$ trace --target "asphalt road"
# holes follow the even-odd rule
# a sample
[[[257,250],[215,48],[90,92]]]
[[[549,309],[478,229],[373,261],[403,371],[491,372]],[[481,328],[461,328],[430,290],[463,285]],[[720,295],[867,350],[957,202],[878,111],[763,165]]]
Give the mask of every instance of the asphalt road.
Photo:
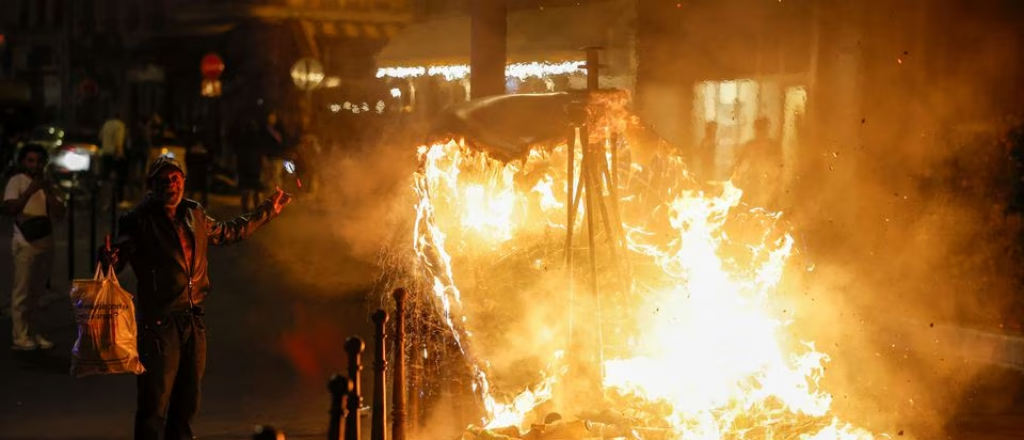
[[[333,219],[315,209],[297,205],[247,242],[213,250],[210,262],[214,290],[206,305],[210,349],[203,405],[197,428],[201,439],[248,439],[255,424],[271,424],[284,430],[290,438],[323,438],[326,432],[328,401],[326,382],[331,373],[345,370],[347,364],[343,348],[344,339],[351,335],[371,336],[369,290],[378,271],[366,252],[355,251],[326,231]],[[130,438],[134,405],[134,377],[126,376],[70,377],[68,353],[74,338],[72,314],[64,293],[68,289],[65,246],[57,250],[52,302],[46,307],[47,332],[58,342],[57,348],[47,353],[15,353],[5,348],[10,345],[9,318],[0,320],[0,439],[28,439],[97,440]],[[1012,403],[995,408],[967,408],[950,423],[945,439],[972,440],[1007,440],[1024,438],[1024,408]],[[222,201],[211,210],[222,218],[236,215],[239,209]],[[12,270],[8,253],[4,251],[0,268],[0,280],[8,284]],[[84,240],[79,240],[79,276],[87,275]],[[988,395],[1012,392],[1000,387],[978,388],[974,393]],[[0,249],[9,249],[9,233],[0,233]],[[129,272],[121,279],[130,290],[135,282]],[[364,394],[370,391],[368,374],[364,376]],[[2,223],[0,231],[9,231],[10,223]],[[997,374],[1010,375],[1018,374],[1008,369]],[[364,366],[372,361],[367,353]]]

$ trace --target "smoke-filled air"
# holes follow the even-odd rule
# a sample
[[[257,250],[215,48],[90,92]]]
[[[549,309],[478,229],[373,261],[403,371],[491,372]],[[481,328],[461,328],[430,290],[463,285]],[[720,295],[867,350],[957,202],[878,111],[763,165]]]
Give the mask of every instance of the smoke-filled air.
[[[657,2],[640,5],[639,46],[655,54],[636,67],[648,80],[631,91],[571,96],[583,112],[557,137],[502,149],[466,133],[427,131],[331,159],[320,203],[333,244],[351,249],[375,274],[371,304],[393,307],[386,292],[404,286],[412,295],[413,340],[407,343],[417,397],[425,406],[420,433],[429,438],[544,440],[623,437],[640,440],[941,438],[963,407],[999,407],[1001,398],[977,393],[1005,385],[996,366],[1007,363],[1009,314],[1016,310],[1019,262],[1014,241],[1020,227],[1008,204],[1012,172],[1006,136],[1013,122],[999,112],[1007,98],[991,88],[1021,56],[1001,46],[987,24],[958,23],[953,37],[928,52],[898,23],[916,13],[909,7],[893,13],[876,2],[832,8],[797,1],[798,13],[815,24],[772,34],[766,5],[743,12],[735,1],[714,7],[696,1],[663,6],[691,14],[678,20],[698,35],[703,12],[728,22],[723,27],[774,37],[760,44],[813,47],[815,56],[782,68],[766,58],[752,70],[733,41],[713,53],[667,48],[683,39],[652,12]],[[718,62],[736,71],[735,79],[706,78],[702,72]],[[307,268],[322,283],[330,251],[325,248]],[[691,117],[673,117],[671,94],[697,108]],[[728,147],[707,158],[700,148],[710,136]],[[659,71],[680,73],[695,80],[682,86]],[[779,147],[777,156],[752,150],[762,142]],[[510,110],[505,117],[524,122],[536,116]],[[979,46],[987,56],[970,61]],[[915,21],[921,33],[935,30]]]

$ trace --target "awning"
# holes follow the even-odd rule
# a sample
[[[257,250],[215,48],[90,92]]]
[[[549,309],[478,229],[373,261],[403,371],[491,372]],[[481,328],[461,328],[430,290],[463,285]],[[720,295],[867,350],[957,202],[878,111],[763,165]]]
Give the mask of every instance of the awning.
[[[430,131],[430,136],[435,140],[449,138],[463,138],[473,147],[487,152],[494,158],[505,161],[523,158],[533,146],[564,142],[576,120],[582,117],[587,113],[580,113],[590,98],[586,93],[560,92],[558,93],[501,95],[476,99],[449,107],[439,115]],[[673,146],[649,127],[638,123],[628,123],[624,133],[632,142],[631,150],[636,158],[649,158],[657,151],[678,151],[677,147]]]
[[[626,0],[580,2],[580,6],[535,8],[509,12],[507,35],[507,58],[509,63],[582,60],[585,56],[580,49],[587,46],[599,46],[609,49],[624,49],[629,39],[615,37],[636,35],[634,30],[636,14],[634,1]],[[468,15],[428,20],[407,26],[396,34],[377,56],[378,67],[469,64],[471,19]]]
[[[566,93],[547,93],[491,96],[470,101],[448,108],[439,116],[432,130],[432,135],[439,137],[463,137],[471,144],[502,160],[509,160],[524,156],[531,146],[553,140],[564,140],[570,127],[570,106],[582,98]]]

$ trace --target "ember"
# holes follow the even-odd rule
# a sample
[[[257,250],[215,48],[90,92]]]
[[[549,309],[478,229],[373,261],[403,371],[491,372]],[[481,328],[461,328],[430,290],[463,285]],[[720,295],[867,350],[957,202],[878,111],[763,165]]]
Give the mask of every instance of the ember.
[[[421,170],[415,177],[417,219],[413,239],[419,273],[429,280],[436,308],[469,364],[474,389],[485,413],[478,427],[471,426],[463,438],[478,440],[513,438],[550,439],[602,438],[679,439],[871,439],[873,435],[830,414],[831,396],[818,385],[830,358],[811,342],[794,340],[780,314],[778,288],[794,245],[778,214],[744,204],[741,190],[727,182],[703,190],[690,179],[681,160],[665,153],[641,154],[627,136],[611,136],[608,128],[602,140],[590,139],[603,172],[587,175],[582,144],[538,145],[511,161],[499,161],[456,140],[419,147]],[[523,365],[535,365],[529,388],[510,399],[495,391],[494,377],[506,388],[522,381]],[[517,367],[502,369],[521,377],[505,380],[491,360],[499,355]],[[552,418],[539,423],[552,408],[574,416],[570,419]],[[581,270],[572,263],[578,259],[594,270]],[[568,253],[564,247],[567,233],[572,244]],[[567,213],[580,207],[581,215]]]

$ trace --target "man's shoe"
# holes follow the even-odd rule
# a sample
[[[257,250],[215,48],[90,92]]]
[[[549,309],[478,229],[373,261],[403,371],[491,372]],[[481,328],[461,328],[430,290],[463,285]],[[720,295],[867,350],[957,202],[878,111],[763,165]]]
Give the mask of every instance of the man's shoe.
[[[48,350],[53,348],[55,344],[51,341],[40,335],[35,335],[34,338],[36,344],[38,348],[44,350]]]
[[[39,346],[36,341],[32,340],[26,341],[16,341],[12,344],[11,349],[17,351],[31,351],[38,350]]]

